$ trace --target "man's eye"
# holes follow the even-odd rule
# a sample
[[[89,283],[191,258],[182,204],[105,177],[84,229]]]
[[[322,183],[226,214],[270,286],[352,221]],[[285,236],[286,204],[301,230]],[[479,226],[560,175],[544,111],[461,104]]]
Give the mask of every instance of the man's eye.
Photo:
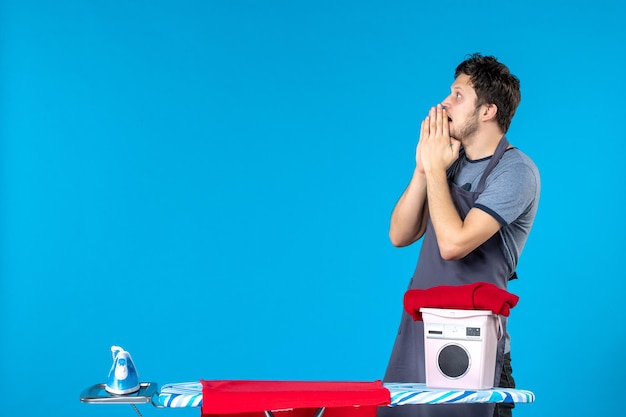
[[[457,92],[455,95],[455,98],[460,99],[461,98],[461,94]]]

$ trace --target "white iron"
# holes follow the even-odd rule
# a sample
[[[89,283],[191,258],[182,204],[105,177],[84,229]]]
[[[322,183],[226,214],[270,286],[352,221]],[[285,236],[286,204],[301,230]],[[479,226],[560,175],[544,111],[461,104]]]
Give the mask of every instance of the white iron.
[[[111,394],[120,395],[127,395],[139,391],[140,386],[137,372],[130,354],[122,348],[118,346],[112,346],[111,349],[113,359],[113,363],[108,375],[107,383],[105,385],[105,390]]]

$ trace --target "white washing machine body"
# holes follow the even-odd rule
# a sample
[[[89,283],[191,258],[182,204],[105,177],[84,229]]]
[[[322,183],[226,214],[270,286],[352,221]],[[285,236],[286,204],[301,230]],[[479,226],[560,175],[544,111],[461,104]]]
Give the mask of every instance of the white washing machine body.
[[[421,308],[424,326],[426,385],[432,388],[472,389],[488,389],[494,386],[495,367],[497,352],[498,337],[501,332],[500,320],[498,316],[489,311],[479,310],[466,310]]]

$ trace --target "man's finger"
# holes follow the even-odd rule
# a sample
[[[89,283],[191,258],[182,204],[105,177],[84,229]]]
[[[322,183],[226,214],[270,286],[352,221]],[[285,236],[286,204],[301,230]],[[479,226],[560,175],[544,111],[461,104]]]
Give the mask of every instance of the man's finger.
[[[442,135],[443,133],[443,111],[442,107],[439,103],[436,107],[437,130],[437,135]]]
[[[423,137],[422,135],[423,140],[427,140],[430,130],[430,116],[426,116],[422,123],[422,129]]]
[[[431,109],[429,117],[430,117],[430,133],[436,134],[437,130],[437,113],[435,107],[431,108]]]

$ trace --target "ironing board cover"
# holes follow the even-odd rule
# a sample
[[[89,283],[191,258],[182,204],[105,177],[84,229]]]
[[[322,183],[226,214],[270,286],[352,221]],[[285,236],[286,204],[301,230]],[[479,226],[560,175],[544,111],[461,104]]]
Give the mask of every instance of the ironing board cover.
[[[441,389],[428,388],[422,383],[383,383],[383,387],[388,390],[391,396],[391,402],[389,406],[398,406],[410,404],[475,403],[494,402],[517,403],[534,403],[535,396],[532,391],[516,389],[494,388],[489,390]],[[175,408],[199,407],[203,404],[202,385],[199,381],[182,383],[165,384],[161,388],[155,401],[160,407]]]
[[[326,408],[324,416],[333,416],[335,409],[341,409],[341,415],[375,416],[377,406],[390,404],[390,392],[384,388],[381,381],[367,382],[316,382],[294,381],[266,381],[244,380],[211,381],[201,380],[203,401],[202,410],[202,415],[214,415],[252,413],[258,413],[262,416],[265,411],[290,411],[290,415],[309,415],[317,409],[322,407]]]
[[[202,386],[200,382],[186,382],[182,383],[165,384],[161,388],[155,403],[158,407],[173,408],[177,408],[200,407],[202,404]]]

